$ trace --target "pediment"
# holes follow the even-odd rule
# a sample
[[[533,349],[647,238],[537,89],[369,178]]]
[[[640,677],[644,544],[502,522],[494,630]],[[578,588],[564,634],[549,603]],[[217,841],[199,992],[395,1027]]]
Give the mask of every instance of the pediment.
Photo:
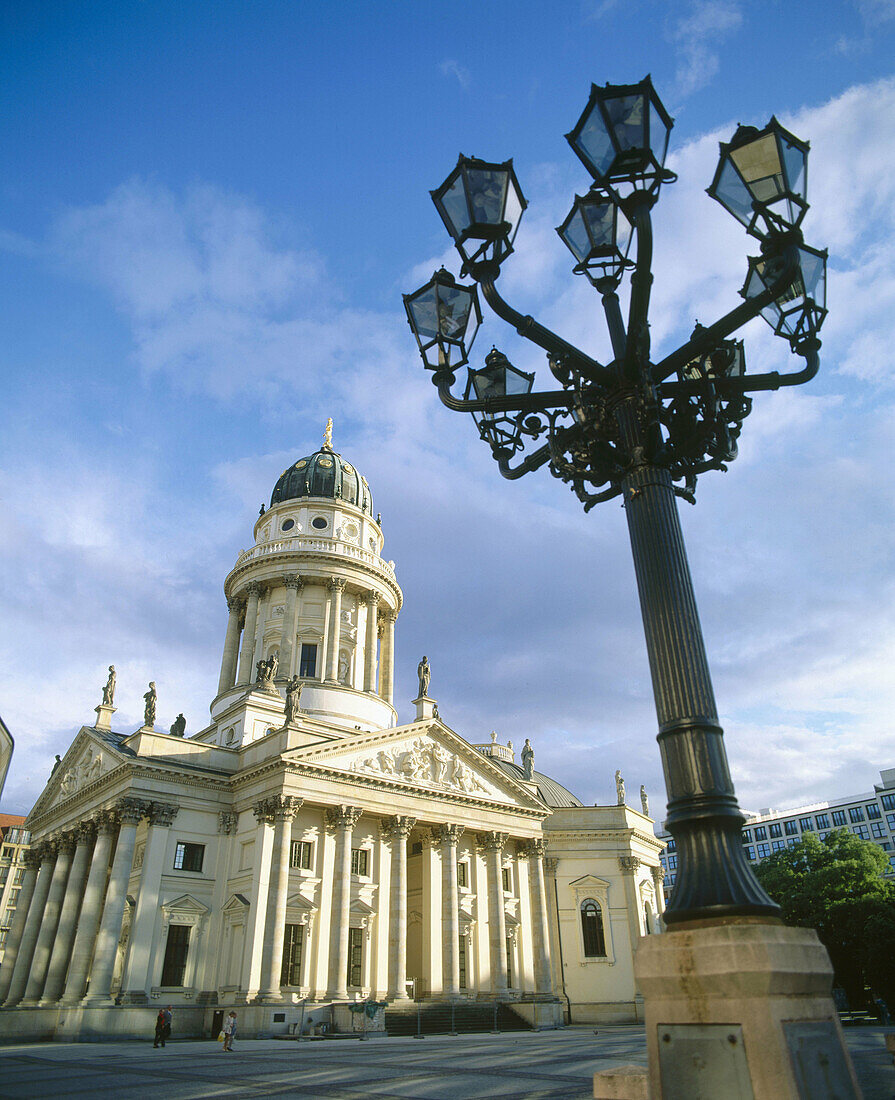
[[[53,769],[46,786],[32,810],[29,818],[37,817],[54,807],[72,798],[120,765],[126,758],[124,754],[117,750],[93,730],[88,727],[82,727],[63,758]]]
[[[203,903],[190,894],[185,894],[164,904],[160,907],[169,915],[202,917],[206,915],[211,911]]]
[[[319,907],[299,892],[289,896],[287,900],[287,908],[294,910],[304,910],[310,912],[316,912]]]
[[[243,912],[249,908],[250,903],[246,897],[239,893],[233,893],[221,909],[225,913]]]
[[[604,890],[608,888],[611,883],[607,880],[588,874],[570,882],[569,887],[576,890],[600,889]]]
[[[376,911],[375,909],[360,899],[355,899],[350,906],[350,912],[354,914],[358,914],[366,917],[374,915]]]
[[[351,773],[371,781],[428,793],[442,793],[543,811],[543,806],[530,790],[518,783],[460,737],[436,720],[295,750],[288,757],[296,763],[305,763],[329,770]]]

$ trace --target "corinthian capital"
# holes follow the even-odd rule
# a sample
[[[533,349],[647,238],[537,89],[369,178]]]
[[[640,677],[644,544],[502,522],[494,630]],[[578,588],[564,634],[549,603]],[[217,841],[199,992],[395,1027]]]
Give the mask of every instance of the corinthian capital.
[[[396,815],[383,819],[380,824],[380,831],[383,837],[390,841],[401,839],[406,839],[409,835],[416,823],[416,819],[412,817],[400,815]]]
[[[518,853],[525,858],[532,859],[545,858],[547,851],[547,844],[543,839],[537,838],[528,841],[521,845]]]
[[[447,823],[443,823],[431,827],[430,831],[434,841],[444,846],[455,845],[459,840],[464,831],[463,826]]]
[[[138,824],[146,814],[148,809],[147,803],[142,800],[130,797],[126,797],[119,800],[115,805],[114,809],[117,815],[121,825],[130,824]]]
[[[304,582],[302,577],[298,574],[286,574],[283,578],[284,586],[288,589],[292,589],[299,591],[303,588]]]
[[[170,826],[179,811],[179,806],[172,804],[168,804],[153,802],[150,804],[148,816],[150,825],[157,826],[166,827]]]
[[[631,855],[626,855],[618,857],[619,868],[624,872],[634,873],[639,868],[641,861],[638,857]]]
[[[345,588],[346,582],[345,578],[334,577],[329,580],[328,587],[332,592],[341,591]]]
[[[366,603],[371,609],[375,609],[381,600],[381,593],[374,591],[369,591],[366,595]]]
[[[508,837],[508,833],[496,831],[487,831],[481,835],[481,845],[488,851],[501,851],[506,843]]]
[[[256,597],[254,598],[259,598],[263,592],[264,588],[262,584],[258,582],[251,582],[246,587],[245,592],[249,598]]]
[[[329,828],[353,828],[361,816],[363,812],[361,808],[343,804],[337,807],[332,807],[326,810],[326,823]]]

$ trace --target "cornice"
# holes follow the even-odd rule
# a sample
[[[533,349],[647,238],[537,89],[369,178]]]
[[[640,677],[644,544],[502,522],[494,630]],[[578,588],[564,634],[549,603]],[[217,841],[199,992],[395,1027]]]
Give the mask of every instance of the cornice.
[[[403,593],[395,578],[391,577],[388,573],[364,562],[334,552],[286,550],[258,558],[253,558],[233,568],[224,580],[224,593],[227,598],[233,598],[235,589],[239,581],[252,572],[260,573],[258,579],[262,583],[269,579],[261,573],[266,565],[275,563],[275,573],[281,573],[284,566],[306,564],[312,563],[330,566],[335,563],[379,580],[392,593],[397,611],[403,606]],[[299,570],[306,583],[313,583],[317,578],[308,575],[306,571]]]

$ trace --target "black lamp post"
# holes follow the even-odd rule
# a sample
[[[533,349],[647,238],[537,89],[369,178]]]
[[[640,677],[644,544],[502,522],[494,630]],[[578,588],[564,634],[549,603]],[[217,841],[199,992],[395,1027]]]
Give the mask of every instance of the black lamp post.
[[[515,478],[544,465],[575,492],[587,511],[599,502],[621,495],[627,516],[652,677],[668,803],[667,826],[677,843],[678,873],[664,919],[674,928],[698,920],[738,917],[775,918],[780,911],[757,882],[743,853],[740,812],[730,778],[677,510],[676,495],[693,502],[698,474],[724,468],[736,455],[736,440],[752,405],[748,392],[804,383],[818,371],[818,331],[825,315],[825,253],[804,246],[799,226],[804,215],[807,146],[772,120],[764,130],[740,126],[730,145],[722,145],[720,165],[709,192],[761,241],[761,257],[750,259],[742,303],[711,326],[697,326],[688,342],[657,363],[651,360],[648,323],[652,249],[651,212],[662,185],[677,178],[663,166],[672,122],[647,78],[638,85],[593,87],[586,109],[567,139],[595,180],[557,231],[576,259],[575,272],[585,275],[601,295],[615,359],[603,365],[505,302],[495,287],[502,261],[509,255],[525,204],[510,162],[491,164],[463,157],[433,198],[463,259],[463,271],[477,283],[494,312],[547,352],[548,364],[561,389],[531,393],[532,377],[515,369],[494,349],[481,370],[470,368],[464,399],[451,394],[456,368],[465,365],[479,319],[476,286],[460,287],[442,270],[426,287],[404,298],[408,317],[441,398],[450,409],[471,412],[504,477]],[[747,374],[743,346],[730,335],[759,312],[805,361],[803,369],[789,374]],[[617,290],[630,272],[628,320],[623,318]],[[440,311],[436,304],[446,294],[455,305]]]

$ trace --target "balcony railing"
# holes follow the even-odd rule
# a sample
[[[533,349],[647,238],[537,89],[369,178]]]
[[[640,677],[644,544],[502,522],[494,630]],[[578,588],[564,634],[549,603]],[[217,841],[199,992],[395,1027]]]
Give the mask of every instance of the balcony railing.
[[[320,552],[344,556],[381,570],[391,577],[394,577],[394,562],[387,562],[378,555],[355,544],[337,539],[306,536],[297,536],[290,538],[272,540],[241,552],[233,568],[237,568],[248,562],[283,553]]]

